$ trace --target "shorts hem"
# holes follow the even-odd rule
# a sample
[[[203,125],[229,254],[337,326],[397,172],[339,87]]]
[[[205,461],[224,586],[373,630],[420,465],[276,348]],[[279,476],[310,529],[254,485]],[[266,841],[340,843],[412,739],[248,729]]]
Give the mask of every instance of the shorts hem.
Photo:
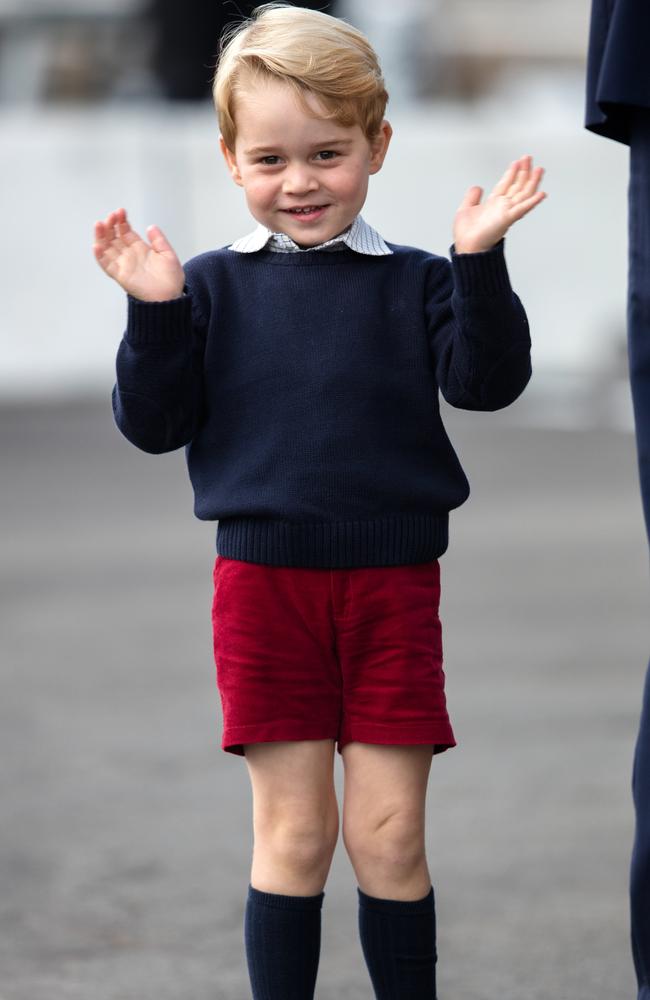
[[[254,725],[234,727],[224,730],[222,741],[222,750],[241,756],[245,756],[244,743],[316,740],[330,739],[336,742],[337,738],[338,723],[330,727],[321,727],[317,730],[312,729],[307,730],[303,727],[292,728],[285,725],[269,726],[258,726]]]
[[[387,745],[419,745],[428,744],[432,745],[434,755],[440,753],[457,745],[453,732],[449,726],[426,727],[428,726],[409,727],[371,726],[352,727],[344,731],[339,738],[337,749],[340,755],[343,747],[348,743],[355,741],[372,744]]]
[[[413,727],[367,726],[350,728],[338,736],[337,725],[307,731],[303,728],[293,728],[282,725],[261,727],[250,725],[230,728],[224,731],[222,742],[222,751],[245,757],[244,743],[316,740],[331,739],[337,744],[336,748],[339,755],[347,743],[357,741],[370,744],[389,745],[432,745],[434,755],[441,753],[457,745],[453,732],[449,726],[427,727]]]

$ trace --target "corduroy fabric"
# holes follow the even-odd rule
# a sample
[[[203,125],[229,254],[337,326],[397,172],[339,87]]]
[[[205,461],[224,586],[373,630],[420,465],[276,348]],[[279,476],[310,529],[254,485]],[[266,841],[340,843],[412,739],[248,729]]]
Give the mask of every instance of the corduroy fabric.
[[[222,749],[243,756],[246,744],[276,741],[335,739],[338,753],[351,741],[381,744],[427,744],[438,754],[455,745],[444,689],[442,629],[438,611],[440,600],[440,566],[438,561],[389,567],[319,568],[262,565],[216,555],[214,569],[214,594],[212,614],[216,674],[223,712]]]
[[[435,903],[433,886],[423,900],[403,901],[378,898],[367,895],[358,887],[358,921],[361,946],[377,1000],[436,1000],[436,936]]]
[[[245,947],[253,1000],[313,1000],[320,955],[321,933],[321,911],[325,892],[310,896],[292,896],[259,891],[249,884],[244,923]]]

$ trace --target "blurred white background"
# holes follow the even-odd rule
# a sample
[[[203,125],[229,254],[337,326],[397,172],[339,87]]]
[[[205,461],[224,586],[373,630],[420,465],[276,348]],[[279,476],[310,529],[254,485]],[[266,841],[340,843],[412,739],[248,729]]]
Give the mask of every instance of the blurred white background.
[[[537,419],[576,425],[596,420],[632,427],[626,381],[625,326],[627,148],[597,139],[582,128],[589,0],[410,0],[404,2],[345,0],[335,10],[367,32],[380,54],[390,95],[388,113],[396,133],[384,169],[373,180],[363,215],[389,239],[448,254],[453,214],[467,186],[477,183],[489,189],[511,159],[529,151],[546,170],[547,201],[514,228],[506,242],[513,285],[526,305],[533,332],[535,376],[527,395]],[[167,100],[152,68],[152,11],[125,0],[110,5],[94,0],[0,4],[0,123],[2,174],[0,201],[5,237],[2,248],[5,305],[0,339],[0,398],[106,392],[112,383],[114,355],[125,321],[125,296],[99,269],[91,253],[93,222],[123,204],[141,233],[153,221],[163,228],[182,259],[231,241],[253,228],[241,191],[230,182],[219,152],[216,116],[209,98]]]

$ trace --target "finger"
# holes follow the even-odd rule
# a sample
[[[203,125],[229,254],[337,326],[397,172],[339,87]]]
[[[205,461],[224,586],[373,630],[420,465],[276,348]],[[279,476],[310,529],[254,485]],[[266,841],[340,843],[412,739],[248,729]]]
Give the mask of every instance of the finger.
[[[111,246],[121,251],[129,247],[138,242],[144,242],[139,234],[131,228],[130,222],[124,217],[118,214],[112,226],[112,231]]]
[[[530,172],[532,165],[532,156],[529,154],[525,154],[518,159],[518,171],[522,171],[526,173]]]
[[[107,247],[102,244],[95,243],[93,246],[93,253],[98,263],[105,269],[107,269],[109,265],[114,263],[120,258],[122,251],[119,251],[109,246]]]
[[[104,226],[108,235],[112,238],[118,231],[118,227],[129,226],[125,208],[120,208],[109,213],[104,222]]]
[[[111,212],[104,221],[98,220],[95,224],[95,237],[97,242],[103,243],[107,246],[112,242],[115,236],[115,228],[117,221],[119,215],[115,212]]]
[[[482,188],[478,186],[472,186],[467,190],[459,207],[459,211],[465,209],[476,206],[480,203],[483,192]]]
[[[513,161],[512,168],[510,175],[509,182],[504,187],[506,189],[498,193],[502,193],[510,197],[519,190],[529,170],[531,157],[528,154]]]
[[[104,257],[104,249],[102,245],[95,243],[92,248],[93,254],[97,262],[101,265],[103,261]]]
[[[513,180],[512,191],[514,192],[521,189],[528,181],[531,173],[532,165],[532,157],[529,153],[517,159],[517,170]]]
[[[512,184],[507,192],[507,196],[511,198],[518,196],[528,183],[530,179],[530,169],[529,158],[523,158],[517,171]]]
[[[96,230],[99,229],[103,236],[112,235],[115,223],[114,213],[110,213],[105,220],[97,220],[95,224]]]
[[[115,245],[115,235],[112,229],[108,230],[104,222],[98,221],[95,224],[93,250],[96,247],[100,249],[102,253],[108,253]]]
[[[137,242],[142,241],[142,237],[134,230],[132,228],[127,219],[123,222],[117,222],[115,226],[115,235],[119,245],[128,247]]]
[[[96,245],[107,246],[108,242],[105,225],[103,221],[96,221],[94,228],[94,237]]]
[[[96,220],[94,228],[94,235],[93,254],[102,267],[106,268],[108,264],[116,259],[124,246],[123,235],[120,231],[130,228],[127,220],[126,211],[123,207],[109,213],[105,220]]]
[[[513,193],[512,199],[515,203],[523,201],[532,196],[537,190],[544,174],[543,168],[535,168],[529,178],[526,184],[517,191]]]
[[[119,252],[106,247],[100,244],[93,244],[93,253],[98,263],[105,268],[110,264],[116,261],[120,255]]]
[[[537,167],[532,172],[529,181],[524,190],[529,194],[535,193],[545,173],[544,167]]]
[[[546,192],[541,191],[529,198],[516,204],[511,210],[511,216],[512,222],[518,221],[520,219],[538,205],[541,201],[545,200],[547,196]]]
[[[112,244],[104,249],[104,256],[106,260],[115,260],[119,258],[123,252],[123,249],[115,246]]]
[[[147,226],[147,235],[154,250],[158,253],[169,252],[174,253],[173,249],[171,245],[160,228],[155,225]]]
[[[493,195],[501,195],[505,194],[507,190],[514,180],[519,166],[519,161],[517,160],[512,162],[495,186],[492,192]]]
[[[110,212],[105,221],[105,225],[108,230],[112,231],[117,223],[125,221],[125,213],[123,208]]]

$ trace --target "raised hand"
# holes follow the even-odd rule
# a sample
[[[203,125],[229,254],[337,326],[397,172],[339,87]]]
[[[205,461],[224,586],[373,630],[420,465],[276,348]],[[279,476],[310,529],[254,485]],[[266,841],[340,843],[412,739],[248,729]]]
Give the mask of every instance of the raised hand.
[[[146,301],[163,301],[179,297],[182,293],[185,281],[183,268],[176,254],[158,226],[149,226],[146,231],[150,245],[131,228],[125,209],[121,208],[110,213],[105,220],[96,222],[93,253],[101,268],[127,292],[136,298]]]
[[[512,162],[485,201],[481,203],[483,189],[475,186],[468,189],[454,219],[454,245],[457,253],[471,253],[490,249],[501,239],[512,225],[530,211],[546,197],[546,193],[538,190],[544,171],[541,167],[532,168],[532,156],[526,155]]]

